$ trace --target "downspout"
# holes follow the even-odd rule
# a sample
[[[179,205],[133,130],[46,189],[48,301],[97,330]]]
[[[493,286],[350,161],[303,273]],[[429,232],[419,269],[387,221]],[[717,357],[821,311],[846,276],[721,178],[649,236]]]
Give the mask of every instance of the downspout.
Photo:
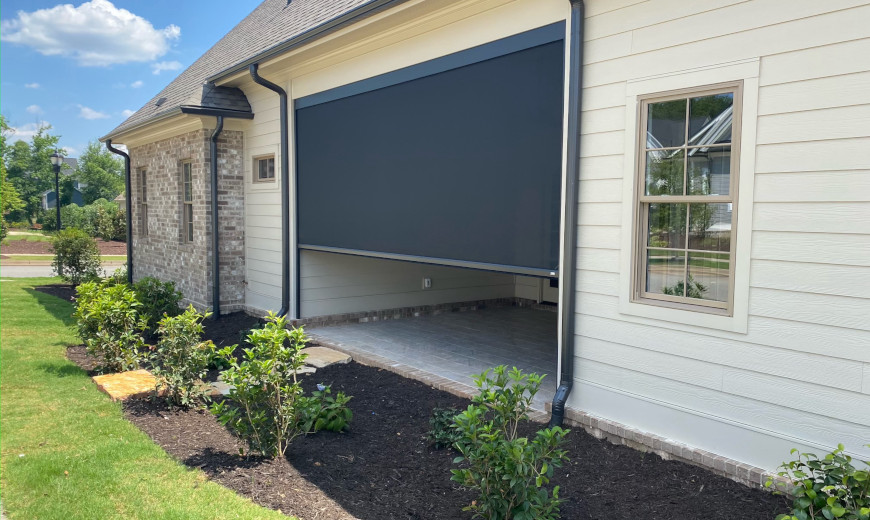
[[[583,37],[584,7],[583,0],[569,0],[571,4],[569,62],[566,183],[565,220],[563,233],[564,255],[560,271],[561,309],[560,360],[560,383],[553,400],[550,427],[562,425],[565,413],[565,404],[572,389],[574,376],[576,284],[577,213],[580,164],[580,135],[583,59]]]
[[[281,308],[278,313],[279,316],[286,316],[290,309],[290,267],[289,263],[290,245],[290,212],[289,208],[290,200],[290,179],[287,111],[288,107],[287,95],[286,91],[277,85],[259,76],[258,71],[258,62],[248,66],[253,81],[277,93],[280,100],[280,140],[281,162],[281,193],[282,209],[281,213],[282,223],[282,281]],[[294,253],[298,255],[298,250]]]
[[[128,154],[112,146],[112,139],[106,139],[106,148],[113,153],[122,156],[125,162],[125,186],[126,194],[125,198],[126,224],[127,276],[127,283],[133,284],[133,258],[132,235],[132,202],[131,171],[130,158]]]
[[[216,128],[211,136],[210,149],[211,175],[211,191],[212,209],[211,213],[212,223],[212,246],[213,252],[212,256],[213,268],[213,319],[218,320],[220,316],[220,288],[219,253],[218,186],[218,171],[217,140],[223,129],[224,120],[222,116],[217,116]]]

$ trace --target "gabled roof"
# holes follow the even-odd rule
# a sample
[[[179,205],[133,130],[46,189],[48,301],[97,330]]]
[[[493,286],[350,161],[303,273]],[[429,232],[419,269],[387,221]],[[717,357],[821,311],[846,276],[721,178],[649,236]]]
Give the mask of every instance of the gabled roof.
[[[203,88],[210,78],[261,55],[269,55],[271,51],[280,52],[285,45],[310,34],[314,35],[342,17],[360,12],[368,12],[394,2],[390,0],[266,0],[250,14],[146,104],[102,139],[106,139],[158,119],[181,112],[181,107],[203,107],[203,94],[209,92],[209,88]],[[229,95],[211,99],[212,104],[226,101],[236,105],[238,100]]]

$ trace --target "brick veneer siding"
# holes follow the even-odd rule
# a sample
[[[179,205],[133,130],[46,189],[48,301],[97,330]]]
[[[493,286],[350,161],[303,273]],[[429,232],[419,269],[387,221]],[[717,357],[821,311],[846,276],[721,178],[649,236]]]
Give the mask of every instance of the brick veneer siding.
[[[130,149],[133,187],[133,250],[134,278],[138,280],[147,276],[174,281],[185,297],[185,301],[200,309],[210,309],[212,300],[211,195],[211,180],[209,147],[211,130],[202,129]],[[219,183],[218,190],[221,275],[221,299],[222,311],[240,310],[244,303],[244,195],[243,134],[238,131],[224,131],[218,141],[218,163]],[[194,238],[192,242],[185,241],[183,229],[182,165],[190,161],[192,174]],[[146,172],[147,192],[147,234],[143,234],[140,179],[142,170]]]

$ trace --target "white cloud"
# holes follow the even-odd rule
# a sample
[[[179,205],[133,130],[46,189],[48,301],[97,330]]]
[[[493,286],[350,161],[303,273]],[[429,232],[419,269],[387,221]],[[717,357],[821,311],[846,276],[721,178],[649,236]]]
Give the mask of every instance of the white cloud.
[[[133,88],[139,88],[143,86],[144,84],[144,82],[140,80],[137,80],[130,84],[130,87]]]
[[[64,146],[63,148],[66,157],[76,157],[80,154],[79,153],[77,148],[70,147],[68,146]]]
[[[26,106],[26,111],[31,114],[42,114],[43,112],[42,108],[39,106],[34,104],[27,107]]]
[[[134,110],[124,109],[121,114],[125,119],[128,118],[136,112]]]
[[[151,65],[153,72],[153,74],[158,75],[163,71],[173,71],[178,70],[182,68],[182,64],[177,61],[166,61],[162,62],[154,63]]]
[[[30,123],[20,126],[10,126],[10,134],[8,138],[10,142],[21,141],[30,141],[33,136],[38,132],[40,128],[49,127],[49,123],[45,121],[41,121],[34,123]]]
[[[31,83],[26,83],[24,86],[29,89],[36,89],[40,88],[40,84],[35,82]]]
[[[177,25],[170,25],[162,29],[156,29],[149,21],[124,9],[116,8],[109,0],[92,0],[76,7],[69,3],[30,12],[18,11],[16,18],[2,21],[0,28],[3,41],[29,46],[43,55],[72,56],[81,66],[106,66],[120,63],[153,61],[168,52],[172,41],[180,38],[181,30]]]
[[[90,108],[82,105],[78,105],[80,110],[79,117],[84,119],[91,120],[108,118],[109,115]]]

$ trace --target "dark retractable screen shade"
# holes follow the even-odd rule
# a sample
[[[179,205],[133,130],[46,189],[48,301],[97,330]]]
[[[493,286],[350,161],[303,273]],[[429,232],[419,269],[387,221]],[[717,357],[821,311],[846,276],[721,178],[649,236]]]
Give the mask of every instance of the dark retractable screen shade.
[[[511,271],[511,267],[552,270],[558,266],[563,104],[563,42],[559,40],[404,82],[316,104],[297,103],[296,128],[300,247],[315,246],[492,264],[494,269]]]

